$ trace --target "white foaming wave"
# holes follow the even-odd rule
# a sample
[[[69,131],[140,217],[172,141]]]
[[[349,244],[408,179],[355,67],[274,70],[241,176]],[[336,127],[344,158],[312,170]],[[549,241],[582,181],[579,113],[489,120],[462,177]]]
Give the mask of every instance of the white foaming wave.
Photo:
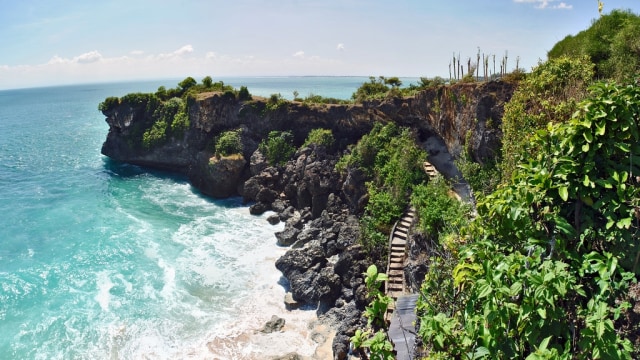
[[[105,271],[101,271],[96,274],[97,293],[94,298],[98,303],[103,311],[109,311],[109,305],[111,298],[110,290],[114,285],[109,276],[109,272]]]

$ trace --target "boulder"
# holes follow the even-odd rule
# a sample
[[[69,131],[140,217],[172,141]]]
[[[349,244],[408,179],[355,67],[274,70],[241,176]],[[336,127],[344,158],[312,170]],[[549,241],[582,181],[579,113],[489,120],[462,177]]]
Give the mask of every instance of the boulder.
[[[285,319],[279,317],[275,315],[273,315],[271,319],[272,320],[267,321],[266,323],[260,331],[260,332],[264,333],[268,333],[277,332],[281,331],[285,324]]]

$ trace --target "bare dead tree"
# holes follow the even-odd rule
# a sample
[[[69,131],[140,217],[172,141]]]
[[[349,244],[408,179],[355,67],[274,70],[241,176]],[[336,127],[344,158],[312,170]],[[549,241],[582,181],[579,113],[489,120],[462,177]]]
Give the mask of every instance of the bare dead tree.
[[[496,63],[495,58],[496,60],[496,56],[495,54],[491,55],[493,56],[493,75],[491,76],[495,76],[496,74]]]
[[[480,56],[481,50],[480,52],[480,47],[478,47],[477,58],[477,63],[476,61],[477,66],[476,71],[476,80],[479,81],[479,76],[480,60]]]

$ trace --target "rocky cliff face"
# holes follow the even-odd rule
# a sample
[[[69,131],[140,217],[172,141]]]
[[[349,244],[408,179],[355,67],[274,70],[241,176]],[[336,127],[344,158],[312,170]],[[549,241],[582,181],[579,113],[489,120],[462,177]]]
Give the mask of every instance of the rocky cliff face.
[[[370,130],[374,122],[393,122],[417,129],[428,150],[441,151],[438,147],[429,147],[433,143],[445,144],[446,150],[455,157],[466,149],[474,160],[482,162],[495,156],[500,146],[500,127],[504,103],[510,98],[514,89],[513,85],[500,82],[491,82],[484,84],[462,84],[422,91],[413,97],[368,102],[356,105],[307,105],[293,102],[274,110],[269,110],[264,99],[241,102],[232,97],[216,93],[200,94],[195,101],[190,102],[188,109],[190,125],[187,130],[179,134],[169,134],[164,142],[149,149],[141,147],[142,133],[154,124],[145,103],[133,104],[123,103],[105,112],[109,126],[109,132],[101,152],[116,160],[156,168],[174,171],[189,175],[190,179],[205,193],[218,197],[237,195],[238,186],[226,186],[226,191],[212,191],[209,182],[220,182],[220,171],[209,171],[208,164],[213,154],[211,144],[214,137],[227,130],[243,128],[244,157],[247,165],[260,141],[272,130],[288,130],[293,132],[297,146],[302,143],[310,130],[317,128],[331,129],[341,150],[353,143]],[[246,180],[251,174],[245,171],[241,180]]]
[[[366,304],[366,293],[362,279],[369,262],[357,242],[359,235],[358,216],[366,200],[365,176],[354,170],[345,175],[336,173],[335,164],[349,144],[354,144],[371,129],[375,122],[393,122],[416,129],[425,148],[441,172],[452,177],[457,170],[449,160],[467,150],[474,160],[482,162],[495,156],[500,146],[500,127],[504,103],[512,96],[514,85],[492,81],[485,84],[463,84],[423,91],[413,97],[370,102],[357,105],[323,105],[309,106],[294,102],[270,111],[263,99],[245,102],[219,94],[202,94],[188,106],[190,127],[178,135],[168,135],[164,142],[152,148],[144,148],[140,145],[142,132],[154,125],[143,104],[134,105],[123,103],[105,113],[110,130],[101,152],[116,160],[188,174],[193,185],[204,193],[217,197],[239,195],[252,204],[251,213],[273,210],[279,215],[269,221],[286,221],[284,230],[276,234],[279,245],[292,247],[275,265],[289,281],[291,303],[310,303],[318,306],[318,312],[335,321],[338,329],[333,348],[335,358],[346,359],[349,338],[362,323],[361,312]],[[338,145],[332,152],[321,146],[302,147],[285,166],[268,166],[257,145],[272,130],[287,130],[293,133],[296,147],[302,144],[311,130],[317,128],[331,129]],[[211,141],[222,132],[242,128],[243,155],[235,158],[214,157]]]

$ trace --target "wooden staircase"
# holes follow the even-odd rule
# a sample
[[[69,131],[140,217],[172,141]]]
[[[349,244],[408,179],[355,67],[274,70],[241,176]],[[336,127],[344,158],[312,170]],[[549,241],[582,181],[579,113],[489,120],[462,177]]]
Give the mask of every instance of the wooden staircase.
[[[390,321],[394,311],[397,298],[407,293],[407,289],[405,281],[404,270],[404,264],[406,253],[406,247],[409,230],[415,217],[415,212],[412,208],[405,212],[400,220],[393,227],[390,237],[390,243],[389,258],[387,266],[387,271],[388,279],[385,285],[385,293],[392,298],[393,302],[387,310],[385,317],[385,321]]]
[[[425,172],[429,177],[429,178],[433,178],[439,174],[439,173],[435,167],[434,166],[434,165],[429,162],[425,161],[423,164],[423,168]]]

